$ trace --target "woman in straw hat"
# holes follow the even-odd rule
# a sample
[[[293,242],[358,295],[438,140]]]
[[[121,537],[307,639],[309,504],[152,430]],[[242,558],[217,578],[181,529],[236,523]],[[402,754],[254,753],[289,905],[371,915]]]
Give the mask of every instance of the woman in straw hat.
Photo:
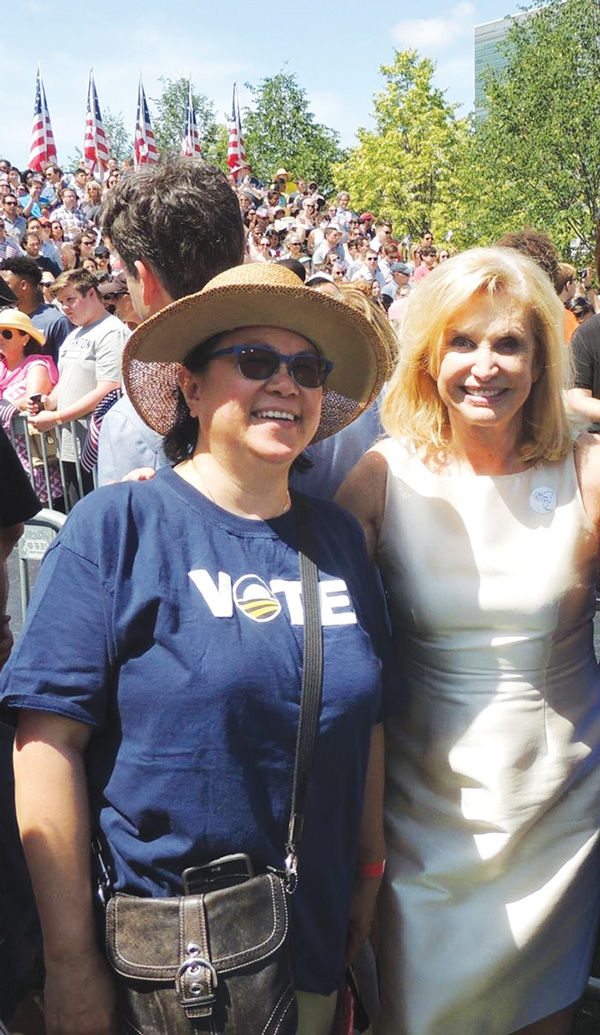
[[[91,818],[109,862],[113,888],[133,895],[160,897],[182,894],[182,871],[232,853],[248,853],[257,872],[280,866],[290,803],[302,660],[302,610],[295,522],[298,498],[288,490],[288,474],[308,443],[332,434],[355,419],[377,395],[389,371],[389,354],[369,317],[340,301],[309,291],[286,267],[256,263],[222,273],[197,294],[181,299],[144,323],[131,336],[124,358],[124,379],[132,404],[153,428],[164,434],[174,468],[165,468],[149,483],[125,483],[100,490],[78,504],[43,565],[24,632],[2,690],[5,705],[20,709],[16,751],[18,813],[45,936],[47,1034],[116,1032],[111,978],[96,946],[88,854]],[[353,519],[331,503],[309,502],[319,574],[324,650],[323,705],[309,789],[298,889],[292,900],[292,967],[299,998],[301,1032],[329,1033],[347,950],[352,955],[366,932],[382,869],[383,848],[380,824],[382,677],[380,660],[386,648],[381,598],[372,583],[362,535]],[[293,1031],[293,1010],[276,1031]]]
[[[4,429],[8,434],[13,418],[20,413],[25,413],[29,399],[36,394],[47,395],[58,381],[58,371],[52,358],[40,353],[46,341],[44,334],[35,327],[27,315],[15,309],[0,310],[0,397],[2,401],[0,416]],[[40,502],[46,503],[48,499],[48,488],[42,466],[34,466],[33,483]],[[15,448],[23,466],[31,478],[30,464],[24,434],[14,435]],[[63,492],[58,468],[54,465],[49,469],[50,491],[54,499],[61,497]]]
[[[390,438],[375,446],[354,468],[338,498],[360,516],[388,592],[393,628],[406,670],[408,707],[400,722],[392,719],[386,729],[386,867],[381,908],[381,1013],[378,1035],[565,1035],[570,1029],[574,1002],[584,991],[593,947],[600,889],[598,870],[600,814],[600,681],[592,644],[600,512],[600,448],[594,436],[582,435],[574,445],[562,398],[569,371],[561,307],[549,278],[532,261],[511,249],[482,247],[440,264],[412,293],[403,318],[401,356],[381,411]]]

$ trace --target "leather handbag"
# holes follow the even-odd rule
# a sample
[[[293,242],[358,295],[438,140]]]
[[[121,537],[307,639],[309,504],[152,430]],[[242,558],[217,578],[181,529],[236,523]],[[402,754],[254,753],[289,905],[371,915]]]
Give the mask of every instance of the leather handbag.
[[[309,506],[302,497],[294,495],[304,616],[304,644],[300,714],[296,745],[292,796],[284,869],[247,877],[239,883],[198,894],[167,898],[140,898],[119,893],[108,897],[109,883],[105,865],[100,892],[106,904],[106,953],[116,976],[122,1031],[144,1035],[295,1035],[297,1028],[297,1006],[288,953],[289,899],[298,882],[298,847],[302,837],[305,803],[321,707],[323,658],[317,568],[310,556],[312,550]]]

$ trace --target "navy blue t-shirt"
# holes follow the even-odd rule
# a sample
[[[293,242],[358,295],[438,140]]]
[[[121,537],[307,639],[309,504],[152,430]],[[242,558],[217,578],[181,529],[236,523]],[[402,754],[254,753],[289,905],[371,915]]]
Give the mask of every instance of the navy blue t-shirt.
[[[303,632],[299,569],[293,512],[265,523],[234,516],[212,503],[170,469],[164,469],[149,483],[128,483],[102,488],[79,503],[45,557],[28,613],[25,630],[0,685],[4,705],[50,711],[94,726],[86,759],[92,807],[110,851],[118,890],[156,896],[180,893],[182,870],[232,852],[248,852],[258,870],[283,864],[301,686]],[[300,855],[298,892],[292,898],[294,971],[298,989],[328,994],[339,985],[343,967],[348,911],[356,868],[357,842],[371,728],[382,716],[382,656],[389,651],[385,613],[357,522],[336,505],[313,500],[313,530],[319,573],[324,646],[323,704]]]
[[[60,347],[67,336],[74,328],[68,318],[54,306],[43,303],[30,314],[30,318],[35,327],[43,332],[46,338],[46,344],[41,350],[43,354],[51,356],[57,364]]]

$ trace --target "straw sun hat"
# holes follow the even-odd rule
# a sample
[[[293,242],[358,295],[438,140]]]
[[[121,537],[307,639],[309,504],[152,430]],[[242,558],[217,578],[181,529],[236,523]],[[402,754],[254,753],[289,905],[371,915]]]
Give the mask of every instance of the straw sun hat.
[[[46,343],[46,338],[42,331],[35,327],[28,316],[22,312],[16,309],[5,309],[0,311],[0,330],[5,329],[9,329],[21,331],[27,334],[42,346]]]
[[[314,441],[330,436],[355,420],[377,396],[391,372],[392,357],[376,328],[364,313],[336,298],[306,288],[295,274],[281,264],[256,262],[239,266],[219,274],[199,292],[176,301],[140,325],[128,341],[123,356],[123,375],[127,394],[138,413],[147,425],[164,436],[174,425],[178,395],[178,371],[188,353],[217,334],[229,332],[241,327],[264,326],[277,327],[298,333],[308,339],[334,366],[325,387],[321,419]]]

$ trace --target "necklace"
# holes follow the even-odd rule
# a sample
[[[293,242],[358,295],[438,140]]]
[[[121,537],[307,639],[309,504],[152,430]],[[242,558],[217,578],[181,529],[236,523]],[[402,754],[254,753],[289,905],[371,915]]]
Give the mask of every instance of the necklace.
[[[197,467],[195,463],[195,458],[191,456],[190,461],[196,478],[200,483],[201,490],[216,506],[222,506],[216,500],[209,488],[205,478],[201,472]],[[279,517],[285,514],[291,509],[292,503],[289,489],[287,489],[285,501],[282,509],[272,517]]]

